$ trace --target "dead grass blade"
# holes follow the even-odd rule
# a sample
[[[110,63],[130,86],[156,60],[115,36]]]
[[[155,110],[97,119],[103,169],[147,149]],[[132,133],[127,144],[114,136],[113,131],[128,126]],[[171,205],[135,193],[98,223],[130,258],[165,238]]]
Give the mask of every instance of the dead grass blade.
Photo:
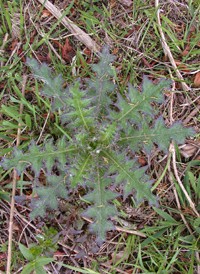
[[[52,3],[47,0],[36,0],[39,2],[47,9],[52,13],[52,15],[58,19],[63,18],[61,20],[61,22],[74,36],[88,48],[92,51],[98,53],[100,50],[100,46],[86,33],[77,26],[76,26],[74,22],[73,22],[68,18],[66,16],[62,18],[62,17],[62,14],[59,9],[55,7]]]
[[[166,41],[166,39],[162,29],[160,17],[159,2],[159,0],[155,0],[155,5],[157,12],[157,18],[158,28],[160,33],[161,39],[163,50],[165,54],[169,59],[171,64],[175,71],[177,77],[181,82],[182,87],[184,91],[186,91],[190,90],[190,88],[184,81],[183,77],[178,69],[175,61],[172,54],[170,49]]]
[[[17,171],[15,168],[13,174],[12,191],[11,204],[10,211],[9,228],[8,233],[9,231],[8,246],[8,251],[7,262],[7,266],[6,273],[9,274],[10,274],[11,265],[12,251],[12,245],[13,227],[13,221],[15,209],[15,197],[17,178]],[[16,146],[17,148],[20,144],[21,129],[21,127],[20,123],[17,132]],[[27,80],[27,76],[25,75],[23,76],[22,89],[22,95],[24,95],[25,91],[26,82]],[[21,115],[23,111],[23,105],[21,102],[20,107],[20,111],[19,109],[20,115]]]

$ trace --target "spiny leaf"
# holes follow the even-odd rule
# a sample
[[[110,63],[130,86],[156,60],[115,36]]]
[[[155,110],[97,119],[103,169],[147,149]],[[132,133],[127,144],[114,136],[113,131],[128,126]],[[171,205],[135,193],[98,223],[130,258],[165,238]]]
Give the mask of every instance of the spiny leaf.
[[[29,151],[25,153],[22,153],[20,149],[15,149],[10,158],[4,158],[0,164],[4,169],[15,168],[16,168],[19,174],[28,166],[31,165],[32,170],[35,172],[36,176],[38,176],[41,169],[46,167],[48,173],[50,174],[56,160],[57,160],[57,164],[62,168],[64,168],[63,166],[66,162],[67,156],[71,153],[76,150],[74,147],[67,146],[67,142],[63,139],[58,142],[58,145],[53,145],[52,140],[48,140],[45,145],[40,147],[36,144],[32,142],[29,148]]]
[[[191,128],[184,128],[180,121],[175,123],[171,126],[172,127],[166,128],[164,121],[162,117],[158,118],[160,119],[157,119],[154,127],[150,133],[153,138],[154,138],[154,142],[158,145],[160,149],[166,152],[169,146],[171,140],[173,140],[177,142],[178,144],[182,144],[184,141],[186,137],[194,135],[195,131]]]
[[[108,76],[108,75],[113,77],[114,76],[113,71],[114,70],[110,69],[110,64],[117,58],[114,55],[110,54],[110,50],[108,46],[104,46],[101,53],[100,54],[100,58],[98,64],[95,64],[91,65],[92,69],[98,76],[99,77],[103,77]]]
[[[119,154],[117,155],[110,152],[108,152],[104,150],[102,153],[107,159],[109,162],[110,166],[109,173],[111,174],[115,174],[115,183],[120,184],[118,183],[122,183],[124,186],[124,196],[126,197],[134,191],[136,191],[136,198],[139,203],[145,199],[150,202],[150,203],[155,204],[157,203],[156,198],[151,192],[150,188],[151,184],[149,183],[149,179],[145,173],[146,169],[144,168],[138,168],[138,167],[134,162],[127,159],[122,159],[125,158],[124,156]]]
[[[92,115],[94,111],[94,108],[91,108],[90,105],[91,99],[89,99],[85,98],[86,92],[82,91],[80,91],[79,83],[77,81],[77,83],[69,88],[69,91],[71,95],[71,98],[68,98],[67,104],[68,108],[68,112],[63,115],[62,114],[61,120],[62,118],[62,123],[64,124],[68,123],[68,126],[74,127],[78,127],[83,126],[87,131],[91,127],[94,122]]]
[[[80,156],[79,154],[78,159],[75,159],[75,163],[70,169],[70,176],[71,186],[74,187],[78,185],[79,184],[84,184],[86,179],[88,175],[89,169],[89,165],[91,165],[91,156],[90,154],[86,154],[82,155],[80,152]]]
[[[94,221],[94,223],[90,225],[90,227],[91,231],[95,233],[98,237],[98,241],[101,242],[105,239],[105,235],[107,231],[113,229],[113,225],[109,220],[108,222],[109,217],[117,215],[116,214],[116,210],[115,206],[110,204],[109,202],[118,196],[107,188],[108,181],[103,178],[101,174],[101,172],[97,163],[96,172],[95,183],[93,183],[93,191],[83,197],[94,205],[88,208],[84,215],[91,217]]]
[[[14,148],[14,149],[12,153],[12,157],[10,158],[2,158],[1,163],[0,161],[0,166],[4,168],[4,170],[7,170],[12,168],[16,168],[16,169],[19,175],[20,174],[26,169],[26,167],[30,165],[29,158],[30,160],[30,154],[28,157],[24,157],[24,155],[22,151],[20,149]]]
[[[143,81],[142,92],[140,92],[131,85],[129,85],[128,94],[128,101],[127,101],[120,95],[118,95],[118,101],[116,105],[120,110],[120,113],[117,113],[111,112],[112,117],[116,119],[120,122],[126,121],[127,123],[128,119],[137,123],[137,124],[141,122],[141,113],[152,116],[155,114],[155,110],[152,106],[152,102],[155,102],[160,103],[164,100],[163,94],[163,90],[167,88],[169,88],[170,81],[165,80],[161,80],[157,85],[155,85],[146,77],[144,77]]]
[[[64,178],[65,178],[65,174],[63,174],[59,176],[52,175],[47,178],[48,183],[47,186],[41,187],[36,188],[36,191],[39,197],[32,200],[32,202],[31,206],[33,210],[29,216],[33,219],[37,217],[37,216],[41,216],[44,217],[47,208],[49,209],[53,209],[53,210],[58,208],[58,202],[57,197],[66,199],[67,198],[67,194],[66,185]]]
[[[171,140],[175,140],[178,144],[184,143],[183,142],[187,136],[190,136],[194,134],[194,133],[193,129],[189,128],[184,128],[181,124],[180,122],[176,122],[175,124],[168,128],[165,125],[164,121],[162,117],[161,117],[156,120],[155,124],[151,129],[148,124],[144,121],[143,122],[140,128],[134,129],[136,128],[130,127],[127,131],[127,136],[123,137],[118,141],[120,142],[124,142],[128,144],[131,148],[132,150],[137,151],[140,149],[145,149],[146,152],[150,154],[154,144],[157,144],[161,150],[167,152],[167,150],[171,141]]]
[[[108,217],[115,216],[117,212],[116,211],[113,205],[107,204],[103,206],[97,206],[93,205],[86,210],[84,215],[85,215],[93,219],[94,219],[94,223],[90,225],[90,230],[91,232],[96,234],[97,236],[97,240],[100,244],[101,243],[105,240],[106,234],[109,230],[113,230],[114,228],[113,223],[107,219],[110,218]]]
[[[110,144],[111,144],[116,134],[116,123],[112,123],[107,125],[102,125],[100,128],[99,135],[100,133],[100,139],[101,143],[105,144],[103,145]]]
[[[27,64],[31,69],[33,72],[35,77],[44,82],[44,86],[42,91],[40,92],[45,96],[53,99],[52,108],[54,110],[65,107],[66,102],[67,98],[66,96],[66,92],[63,88],[63,80],[61,75],[56,76],[56,77],[52,75],[51,70],[45,63],[40,64],[34,59],[27,58]]]
[[[100,59],[98,63],[99,64],[94,64],[91,66],[93,71],[95,72],[95,77],[91,77],[91,79],[87,80],[87,81],[89,88],[90,95],[92,95],[93,101],[93,105],[95,105],[96,109],[96,110],[94,114],[97,118],[101,112],[105,113],[107,110],[112,101],[111,102],[110,96],[113,92],[115,88],[115,84],[111,81],[111,78],[114,77],[114,68],[110,65],[115,59],[114,55],[110,54],[109,52],[109,48],[105,46],[100,54]]]
[[[50,68],[45,63],[41,64],[40,65],[36,59],[27,58],[27,62],[26,62],[29,67],[30,67],[34,74],[34,77],[40,79],[49,85],[51,84],[52,76]]]

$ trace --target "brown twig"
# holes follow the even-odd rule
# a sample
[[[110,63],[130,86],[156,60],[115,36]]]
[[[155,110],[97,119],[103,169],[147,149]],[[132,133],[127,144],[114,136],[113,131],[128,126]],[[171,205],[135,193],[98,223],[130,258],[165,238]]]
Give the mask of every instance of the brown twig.
[[[175,148],[173,143],[171,143],[169,150],[172,154],[172,161],[174,173],[176,179],[185,196],[188,201],[191,208],[198,218],[199,217],[200,217],[199,213],[198,212],[195,207],[195,205],[188,194],[184,186],[181,181],[180,176],[179,178],[178,171],[176,165],[176,155]]]
[[[174,98],[175,82],[173,79],[171,70],[169,67],[168,69],[170,76],[170,77],[172,81],[172,91],[170,95],[170,106],[169,113],[170,121],[170,125],[172,125],[174,121],[173,114],[173,110]]]
[[[61,20],[61,22],[73,35],[87,47],[92,51],[98,53],[100,50],[100,46],[86,33],[77,26],[76,26],[74,22],[73,22],[68,18],[66,16],[62,18],[63,15],[62,15],[61,11],[57,8],[50,2],[47,0],[36,0],[39,2],[47,9],[51,12],[53,16],[57,18],[59,20]]]
[[[194,116],[195,118],[198,113],[199,115],[200,110],[200,105],[197,105],[195,108],[187,117],[183,122],[184,125],[187,125]]]
[[[170,181],[172,185],[175,198],[177,206],[179,210],[181,218],[182,218],[183,222],[187,228],[190,234],[192,235],[193,233],[184,216],[181,212],[181,207],[178,195],[175,187],[173,183],[173,177],[170,165],[168,168],[169,174],[169,181]]]
[[[49,111],[46,118],[43,126],[39,136],[36,142],[36,144],[38,144],[44,132],[45,128],[47,124],[48,118],[49,120],[50,112],[51,111]]]
[[[147,238],[147,236],[143,233],[139,231],[130,229],[127,229],[119,226],[115,226],[115,228],[117,231],[126,233],[131,235],[135,235],[145,238]]]
[[[11,265],[12,251],[12,246],[13,228],[13,223],[15,208],[15,197],[17,178],[17,171],[15,168],[13,172],[12,192],[10,211],[9,228],[8,247],[7,266],[6,273],[9,274],[10,274]],[[21,125],[19,122],[18,127],[17,134],[16,147],[19,146],[20,142],[21,130]],[[27,80],[27,76],[25,75],[23,76],[22,87],[22,95],[24,95],[25,91],[26,82]],[[23,111],[23,105],[21,102],[19,111],[20,115],[21,115]]]
[[[181,212],[181,207],[178,195],[175,187],[173,183],[172,174],[172,172],[170,166],[168,167],[169,173],[169,179],[172,184],[173,188],[173,190],[175,197],[178,209],[179,209],[180,215],[183,221],[183,222],[187,228],[190,234],[193,235],[193,232],[188,223],[185,217]],[[196,250],[195,255],[198,263],[200,261],[199,258],[199,252],[197,251]],[[197,268],[197,270],[198,268],[197,273],[200,273],[200,267],[198,264]]]
[[[168,56],[170,62],[175,71],[177,77],[181,82],[182,88],[185,92],[186,91],[190,90],[190,88],[184,81],[183,77],[178,69],[175,61],[172,54],[170,49],[166,41],[165,35],[164,34],[162,28],[160,17],[159,0],[155,0],[155,6],[157,10],[157,18],[158,28],[160,33],[161,39],[163,50],[166,56]]]
[[[6,45],[8,38],[8,37],[9,36],[7,32],[4,37],[3,42],[0,48],[0,55],[3,55],[4,49],[4,48]],[[2,60],[0,63],[0,67],[3,67],[4,62]]]

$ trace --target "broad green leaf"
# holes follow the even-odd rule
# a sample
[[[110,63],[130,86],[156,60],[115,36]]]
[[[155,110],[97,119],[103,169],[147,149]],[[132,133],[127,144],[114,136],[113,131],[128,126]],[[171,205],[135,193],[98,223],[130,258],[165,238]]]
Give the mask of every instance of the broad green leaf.
[[[53,258],[45,258],[41,257],[43,258],[38,258],[31,262],[26,265],[23,269],[21,273],[22,274],[29,274],[33,272],[31,271],[33,271],[38,274],[46,274],[45,269],[44,271],[43,267],[51,262],[55,261],[54,260]]]
[[[34,256],[29,249],[20,243],[19,244],[19,248],[21,252],[25,259],[27,259],[28,261],[32,261],[36,258]]]
[[[35,263],[31,262],[29,263],[23,267],[23,269],[21,273],[22,274],[30,274],[34,271],[35,267],[34,269],[34,264]]]
[[[40,268],[54,261],[54,258],[50,258],[40,257],[42,258],[37,258],[35,261],[35,269]]]
[[[49,273],[45,271],[44,268],[39,266],[37,268],[37,264],[35,267],[35,273],[33,274],[46,274]]]

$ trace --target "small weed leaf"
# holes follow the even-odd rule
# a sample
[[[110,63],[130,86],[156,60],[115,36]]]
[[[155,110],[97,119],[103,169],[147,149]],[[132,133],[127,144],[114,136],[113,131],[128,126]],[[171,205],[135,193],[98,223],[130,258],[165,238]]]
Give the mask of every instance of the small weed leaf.
[[[28,248],[23,245],[20,243],[19,244],[19,248],[25,259],[29,260],[30,261],[34,260],[35,258],[35,257]]]
[[[17,147],[9,156],[3,158],[0,164],[5,170],[15,167],[20,175],[28,167],[34,171],[37,182],[33,187],[34,197],[31,204],[32,208],[31,219],[40,216],[45,216],[46,209],[58,209],[58,197],[67,199],[67,190],[83,185],[88,192],[83,198],[90,203],[89,208],[83,213],[94,221],[90,226],[90,230],[96,234],[99,242],[104,241],[107,231],[114,228],[110,218],[119,213],[112,201],[119,195],[111,190],[119,185],[123,187],[124,199],[129,195],[133,195],[138,203],[147,200],[150,204],[157,205],[157,198],[151,192],[152,179],[146,173],[147,167],[139,167],[135,160],[130,158],[130,151],[136,152],[142,150],[150,154],[155,144],[162,150],[167,152],[171,139],[182,144],[186,137],[195,134],[191,128],[184,128],[180,122],[176,122],[170,127],[166,127],[163,118],[158,116],[156,106],[164,101],[163,92],[170,87],[170,81],[162,80],[155,84],[144,76],[141,92],[131,85],[128,86],[127,96],[118,94],[117,89],[112,80],[115,74],[111,64],[116,58],[109,53],[109,47],[104,47],[98,63],[91,66],[90,79],[77,80],[67,88],[63,88],[63,80],[61,75],[54,77],[47,64],[38,64],[36,60],[28,59],[27,63],[36,78],[43,81],[44,85],[41,94],[51,99],[52,103],[50,111],[56,111],[59,116],[61,132],[67,132],[68,139],[60,138],[56,141],[52,139],[47,140],[42,146],[32,142],[26,152]],[[42,169],[46,176],[46,184],[41,186],[38,178]]]

